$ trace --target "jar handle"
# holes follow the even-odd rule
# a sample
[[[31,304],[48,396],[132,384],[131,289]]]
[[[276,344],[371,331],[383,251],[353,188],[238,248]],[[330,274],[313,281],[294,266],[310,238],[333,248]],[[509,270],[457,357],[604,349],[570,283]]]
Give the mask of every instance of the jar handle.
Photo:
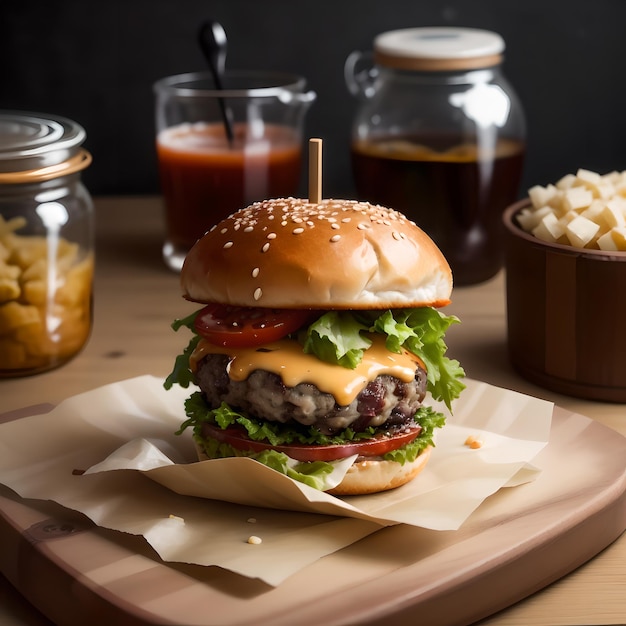
[[[375,94],[376,90],[374,83],[379,73],[377,68],[374,63],[373,52],[352,51],[346,59],[344,66],[344,78],[349,91],[354,96],[358,98],[370,98]]]

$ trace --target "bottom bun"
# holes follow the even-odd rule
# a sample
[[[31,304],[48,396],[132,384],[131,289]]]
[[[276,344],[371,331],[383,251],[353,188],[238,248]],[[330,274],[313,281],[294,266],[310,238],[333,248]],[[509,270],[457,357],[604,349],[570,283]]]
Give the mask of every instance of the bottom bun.
[[[326,492],[335,495],[365,495],[393,489],[411,481],[422,471],[429,459],[432,447],[428,447],[422,451],[413,462],[408,462],[403,465],[395,461],[379,460],[367,460],[355,463],[350,467],[341,483],[336,487]]]
[[[341,483],[326,492],[333,495],[362,495],[371,494],[396,488],[413,480],[422,470],[426,465],[433,447],[429,446],[423,450],[413,462],[408,462],[403,465],[395,461],[379,460],[367,460],[354,463],[346,473]],[[199,444],[195,442],[199,460],[210,460]]]

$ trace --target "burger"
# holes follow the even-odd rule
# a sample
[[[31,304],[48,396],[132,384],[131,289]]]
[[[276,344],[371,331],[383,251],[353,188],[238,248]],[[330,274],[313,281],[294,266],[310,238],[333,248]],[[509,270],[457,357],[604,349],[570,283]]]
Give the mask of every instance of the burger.
[[[445,416],[428,405],[427,397],[448,405],[462,392],[464,371],[456,360],[446,357],[445,331],[459,320],[437,310],[450,302],[452,279],[450,267],[432,240],[415,224],[399,212],[364,202],[328,199],[315,204],[303,199],[283,198],[254,203],[224,219],[198,240],[186,257],[180,276],[183,297],[200,305],[199,310],[173,324],[175,331],[185,326],[192,331],[191,341],[165,382],[166,389],[175,384],[198,387],[185,403],[187,419],[180,429],[192,428],[200,459],[248,456],[303,482],[338,495],[367,494],[395,488],[413,479],[424,468],[433,447],[434,432],[445,424]],[[350,465],[338,485],[327,479],[338,464]]]

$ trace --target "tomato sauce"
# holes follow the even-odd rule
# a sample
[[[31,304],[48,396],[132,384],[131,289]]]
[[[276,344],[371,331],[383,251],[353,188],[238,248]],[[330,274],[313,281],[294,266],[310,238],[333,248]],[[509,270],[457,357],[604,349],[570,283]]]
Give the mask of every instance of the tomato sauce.
[[[187,250],[212,226],[235,211],[259,200],[297,195],[301,172],[301,147],[299,139],[292,129],[275,125],[264,125],[262,138],[252,140],[246,137],[249,128],[244,124],[235,125],[235,142],[229,147],[222,124],[198,123],[172,127],[160,132],[157,138],[157,150],[161,187],[165,202],[168,241],[174,248]]]

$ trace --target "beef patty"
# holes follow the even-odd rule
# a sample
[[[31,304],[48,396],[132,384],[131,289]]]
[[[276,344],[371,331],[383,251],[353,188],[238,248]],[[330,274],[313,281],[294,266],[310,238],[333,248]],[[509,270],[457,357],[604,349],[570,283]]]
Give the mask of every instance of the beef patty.
[[[256,370],[244,381],[232,381],[227,372],[229,357],[225,355],[209,354],[199,362],[196,379],[207,403],[212,408],[217,408],[223,402],[252,416],[271,421],[286,423],[292,421],[319,429],[322,433],[330,435],[349,427],[358,432],[370,426],[398,426],[410,422],[421,405],[426,393],[426,372],[417,365],[415,379],[408,383],[388,375],[380,375],[366,386],[349,405],[339,406],[332,395],[321,391],[314,384],[302,383],[288,388],[277,374],[263,370]]]

